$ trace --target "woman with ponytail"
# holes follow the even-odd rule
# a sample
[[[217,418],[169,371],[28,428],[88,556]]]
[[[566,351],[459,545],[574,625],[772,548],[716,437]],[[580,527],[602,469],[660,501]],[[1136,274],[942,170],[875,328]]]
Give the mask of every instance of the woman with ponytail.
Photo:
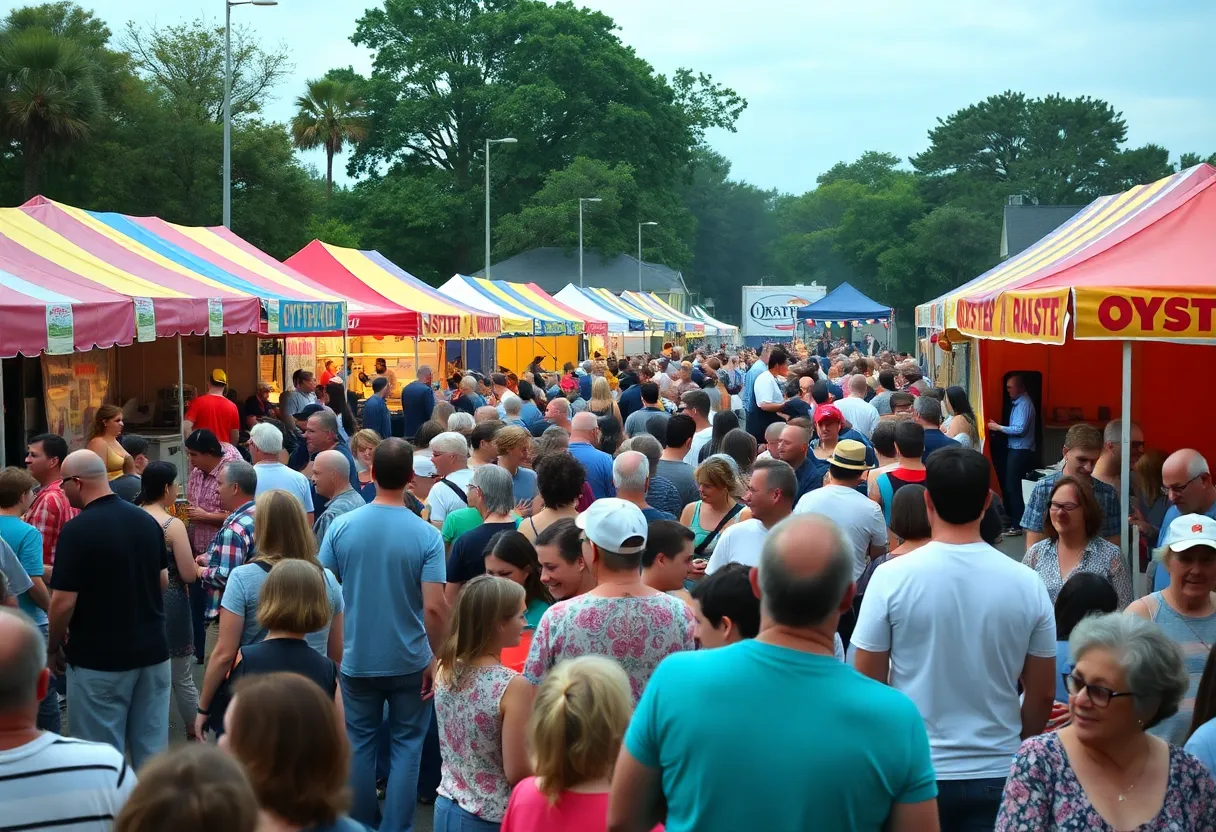
[[[584,656],[561,662],[546,675],[537,692],[527,732],[535,775],[522,780],[514,788],[500,832],[577,832],[606,828],[611,775],[632,710],[632,694],[628,677],[618,663],[600,656]]]
[[[526,727],[531,708],[533,688],[523,675],[502,665],[502,650],[518,645],[525,626],[526,594],[523,587],[508,579],[482,574],[465,583],[453,609],[450,633],[439,651],[435,687],[435,705],[442,761],[441,780],[435,805],[434,828],[438,832],[467,832],[499,829],[514,785],[531,773],[525,742]]]

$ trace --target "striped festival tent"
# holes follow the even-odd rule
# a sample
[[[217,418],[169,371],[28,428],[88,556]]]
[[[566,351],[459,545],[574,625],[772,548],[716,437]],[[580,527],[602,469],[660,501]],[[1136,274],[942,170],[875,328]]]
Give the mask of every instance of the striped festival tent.
[[[652,293],[627,291],[622,293],[625,298],[641,308],[653,310],[655,314],[669,318],[676,322],[678,331],[689,333],[704,333],[704,323],[680,312]]]

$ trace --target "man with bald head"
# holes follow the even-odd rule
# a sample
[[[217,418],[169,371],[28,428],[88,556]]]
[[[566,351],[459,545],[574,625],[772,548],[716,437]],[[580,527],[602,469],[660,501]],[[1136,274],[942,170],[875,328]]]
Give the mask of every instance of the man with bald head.
[[[349,481],[352,488],[358,490],[361,485],[353,456],[346,442],[342,440],[338,427],[337,417],[332,411],[320,410],[310,414],[307,418],[304,434],[309,452],[313,460],[320,453],[327,450],[335,450],[346,458],[350,467]],[[318,515],[324,512],[326,505],[325,498],[318,494],[314,487],[312,492],[314,512]],[[305,475],[310,475],[310,471],[306,468]]]
[[[598,419],[594,413],[588,412],[576,413],[572,421],[571,441],[569,447],[569,453],[583,465],[586,475],[586,482],[590,486],[594,499],[617,496],[613,480],[613,460],[611,456],[599,450],[597,446],[599,435]]]
[[[89,826],[81,819],[117,815],[137,781],[119,750],[103,743],[66,739],[53,732],[39,730],[35,722],[38,705],[50,687],[43,636],[30,619],[18,610],[0,608],[0,816],[8,829],[109,829],[109,820]]]
[[[1162,521],[1156,546],[1160,547],[1166,545],[1170,525],[1177,517],[1187,514],[1201,514],[1216,519],[1216,488],[1206,459],[1195,449],[1182,449],[1171,454],[1165,461],[1162,471],[1162,481],[1171,505]],[[1154,574],[1153,591],[1161,591],[1170,584],[1169,572],[1158,564]]]
[[[69,453],[62,466],[64,494],[82,512],[63,527],[57,547],[49,621],[48,663],[55,674],[66,673],[72,703],[71,730],[75,737],[109,744],[129,756],[136,768],[167,747],[170,667],[163,598],[168,582],[168,554],[162,529],[145,511],[122,500],[110,490],[104,461],[90,450]],[[64,644],[70,626],[71,640]]]
[[[860,676],[835,658],[835,634],[840,616],[850,609],[854,593],[852,552],[840,531],[828,517],[810,514],[787,519],[772,529],[750,574],[751,587],[762,605],[759,635],[719,649],[669,655],[652,675],[628,729],[613,778],[608,821],[609,829],[645,829],[665,818],[670,827],[722,832],[744,829],[888,829],[907,832],[937,828],[936,787],[925,725],[913,702],[892,688]],[[765,759],[765,766],[722,765],[732,759]],[[801,749],[825,742],[832,755],[804,754]],[[731,724],[730,732],[704,732],[695,725]],[[796,708],[801,717],[790,721],[787,708]]]
[[[477,408],[473,415],[475,424],[480,424],[491,421],[500,420],[499,410],[494,406],[488,405]]]
[[[557,426],[569,433],[572,429],[570,405],[568,400],[560,396],[552,399],[547,403],[544,419],[534,422],[530,427],[531,434],[535,437],[540,437],[550,427]]]
[[[872,437],[873,430],[879,421],[880,415],[877,409],[864,399],[869,390],[865,376],[859,373],[850,377],[848,384],[848,395],[835,403],[843,414],[846,421],[851,424],[853,428],[863,434],[868,441]]]
[[[613,462],[613,483],[617,497],[633,504],[639,508],[648,522],[658,520],[676,520],[675,514],[652,507],[647,501],[647,493],[651,481],[648,458],[641,452],[630,450],[619,454]]]
[[[350,484],[350,465],[346,458],[336,450],[322,451],[313,462],[312,482],[317,494],[325,498],[327,506],[312,526],[318,545],[324,540],[325,533],[334,519],[352,510],[364,506],[365,501],[359,491],[352,488]]]

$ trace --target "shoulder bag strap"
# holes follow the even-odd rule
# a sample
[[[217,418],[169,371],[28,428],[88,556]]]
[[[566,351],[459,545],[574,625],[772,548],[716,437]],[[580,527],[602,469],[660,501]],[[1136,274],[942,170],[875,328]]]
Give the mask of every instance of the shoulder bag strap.
[[[445,477],[439,480],[439,482],[444,484],[450,488],[459,498],[463,502],[467,505],[468,503],[468,499],[465,491],[447,478]]]
[[[694,550],[694,554],[698,555],[703,554],[705,550],[709,545],[730,521],[740,513],[745,506],[741,503],[736,503],[733,508],[726,513],[716,526],[702,541]]]

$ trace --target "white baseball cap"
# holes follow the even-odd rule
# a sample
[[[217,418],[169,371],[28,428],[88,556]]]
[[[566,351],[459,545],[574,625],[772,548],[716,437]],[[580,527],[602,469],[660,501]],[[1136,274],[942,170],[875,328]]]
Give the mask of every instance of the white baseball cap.
[[[618,498],[602,498],[594,501],[586,511],[576,517],[576,526],[585,531],[587,539],[604,550],[619,554],[635,554],[645,551],[648,528],[648,521],[640,509],[632,503]],[[625,541],[640,537],[641,545],[625,546]]]
[[[1169,525],[1165,547],[1175,552],[1180,552],[1195,546],[1208,546],[1216,549],[1216,521],[1204,515],[1198,514],[1187,514],[1175,518]]]

